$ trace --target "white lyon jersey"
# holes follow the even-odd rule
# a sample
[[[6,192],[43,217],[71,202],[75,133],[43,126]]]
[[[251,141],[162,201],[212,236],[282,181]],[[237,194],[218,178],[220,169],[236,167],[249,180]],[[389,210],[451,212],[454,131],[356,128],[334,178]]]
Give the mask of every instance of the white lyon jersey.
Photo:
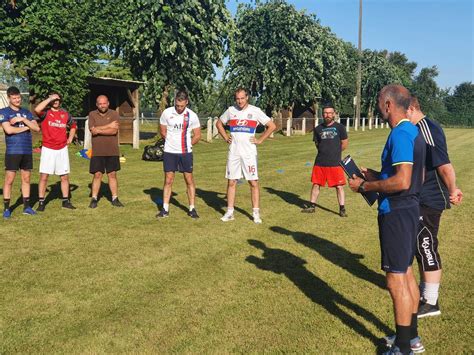
[[[229,149],[229,154],[234,155],[246,156],[257,155],[257,150],[256,145],[250,142],[250,138],[255,136],[256,129],[259,124],[266,125],[271,119],[259,108],[249,104],[245,109],[241,110],[234,106],[229,107],[222,115],[220,118],[223,124],[228,124],[229,126],[232,139]]]
[[[196,128],[200,128],[200,123],[197,115],[191,110],[187,108],[180,114],[178,114],[174,106],[164,110],[160,118],[160,124],[167,127],[167,131],[164,149],[165,152],[170,153],[179,154],[190,153],[192,152],[191,137],[191,131]]]

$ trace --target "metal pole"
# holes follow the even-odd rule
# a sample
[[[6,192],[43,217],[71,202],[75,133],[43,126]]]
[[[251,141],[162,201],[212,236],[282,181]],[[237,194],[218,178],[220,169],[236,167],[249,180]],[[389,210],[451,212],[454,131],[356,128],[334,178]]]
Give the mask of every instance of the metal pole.
[[[354,124],[354,129],[357,131],[360,118],[361,110],[361,89],[362,63],[362,0],[359,0],[359,22],[358,45],[358,56],[359,54],[358,66],[356,90],[356,118]]]

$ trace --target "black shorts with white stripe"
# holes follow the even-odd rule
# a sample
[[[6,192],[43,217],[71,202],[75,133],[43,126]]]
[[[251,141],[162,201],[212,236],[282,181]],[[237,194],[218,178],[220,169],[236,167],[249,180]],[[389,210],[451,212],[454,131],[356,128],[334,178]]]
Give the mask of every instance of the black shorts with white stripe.
[[[438,232],[442,211],[421,205],[420,208],[420,213],[419,230],[417,236],[417,243],[416,258],[423,272],[441,270],[441,259],[438,250]]]

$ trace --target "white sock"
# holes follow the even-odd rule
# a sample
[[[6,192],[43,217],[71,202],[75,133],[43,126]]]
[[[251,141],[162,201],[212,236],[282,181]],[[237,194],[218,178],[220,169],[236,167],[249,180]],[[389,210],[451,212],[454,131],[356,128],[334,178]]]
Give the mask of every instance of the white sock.
[[[234,207],[228,207],[227,210],[227,214],[229,215],[233,214],[234,210]]]
[[[163,203],[163,208],[167,213],[169,210],[169,204],[167,203]]]
[[[189,211],[191,211],[196,207],[194,205],[190,205],[189,207]]]
[[[253,208],[253,214],[257,214],[258,216],[260,209],[258,208]]]
[[[113,202],[116,198],[117,199],[118,196],[112,196],[112,200]]]
[[[438,298],[440,284],[438,283],[424,283],[423,298],[425,298],[427,302],[428,303],[432,305],[436,305]]]

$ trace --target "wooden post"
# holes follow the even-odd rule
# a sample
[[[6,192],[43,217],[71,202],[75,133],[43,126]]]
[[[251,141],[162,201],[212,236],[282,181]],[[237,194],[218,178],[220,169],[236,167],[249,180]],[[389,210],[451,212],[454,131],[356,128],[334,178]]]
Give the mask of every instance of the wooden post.
[[[270,138],[274,138],[274,132],[276,131],[274,131],[270,134]],[[271,121],[274,122],[274,118],[272,117],[271,116]]]
[[[291,136],[291,118],[288,118],[287,121],[287,129],[286,136],[289,136],[287,137]]]
[[[373,118],[371,118],[373,117],[369,118],[369,130],[372,130],[372,124]]]
[[[139,98],[138,89],[135,89],[131,95],[130,95],[134,106],[133,109],[134,119],[132,125],[132,132],[133,136],[132,141],[132,145],[133,149],[139,149],[140,139],[139,141],[140,133],[139,111]],[[130,92],[129,89],[128,92]]]
[[[302,133],[300,134],[305,135],[306,133],[306,119],[304,116],[302,119]]]
[[[346,131],[349,132],[350,126],[350,117],[347,117],[346,122]]]
[[[211,143],[212,142],[213,124],[213,120],[210,116],[207,121],[207,142]]]
[[[362,131],[365,131],[366,119],[364,116],[362,119]]]
[[[375,129],[378,129],[379,121],[378,115],[375,119]]]
[[[218,118],[216,117],[213,121],[212,137],[213,139],[218,137],[219,135],[218,130],[216,125]]]
[[[91,138],[92,138],[90,130],[89,131],[88,116],[85,122],[84,135],[84,149],[90,149],[92,146],[91,142]]]

